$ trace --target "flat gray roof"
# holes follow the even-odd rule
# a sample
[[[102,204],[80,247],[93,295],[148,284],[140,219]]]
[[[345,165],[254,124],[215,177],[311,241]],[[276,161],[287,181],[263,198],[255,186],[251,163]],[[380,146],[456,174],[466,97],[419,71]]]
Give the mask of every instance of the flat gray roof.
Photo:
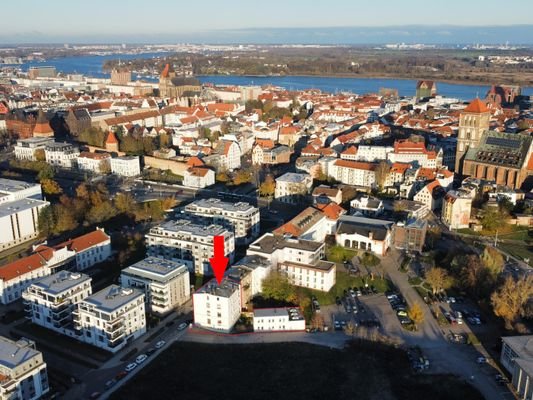
[[[33,349],[34,343],[27,339],[23,338],[15,342],[5,337],[0,336],[0,364],[8,369],[12,369],[21,364],[39,355],[41,353],[34,348]]]
[[[139,290],[130,288],[123,288],[117,285],[111,285],[85,299],[84,298],[83,302],[91,304],[97,307],[101,311],[108,313],[110,313],[118,309],[139,297],[143,296],[143,292]]]
[[[185,207],[185,210],[188,211],[195,206],[198,207],[214,209],[220,209],[225,211],[236,212],[245,212],[253,210],[257,210],[257,208],[248,203],[244,202],[231,203],[223,201],[217,198],[210,198],[208,199],[200,199],[196,200]]]
[[[283,175],[275,179],[276,181],[281,182],[286,182],[299,183],[303,182],[306,178],[310,178],[310,175],[306,173],[296,173],[288,172]]]
[[[239,290],[239,285],[226,278],[224,278],[219,286],[216,280],[217,279],[213,279],[199,289],[196,293],[199,294],[210,294],[216,296],[229,298],[236,290]]]
[[[268,254],[272,254],[275,250],[282,249],[286,247],[307,251],[317,251],[323,244],[323,243],[298,239],[287,238],[267,233],[250,245],[250,249],[256,251],[261,251]]]
[[[282,263],[279,264],[281,265],[291,265],[303,268],[320,270],[324,271],[328,271],[335,267],[335,263],[324,260],[319,260],[316,264],[312,265],[308,264],[302,264],[294,262],[286,261]]]
[[[140,277],[163,282],[178,275],[185,273],[188,273],[188,269],[184,264],[177,262],[156,257],[148,257],[124,269],[122,272],[131,275],[139,276]]]
[[[160,229],[165,231],[174,232],[182,232],[197,236],[202,236],[209,237],[217,235],[223,235],[227,230],[220,225],[202,225],[186,219],[179,219],[177,220],[164,222],[158,226],[151,229],[149,234],[155,234],[153,230]]]
[[[503,342],[510,346],[518,355],[519,357],[524,359],[533,360],[533,335],[527,335],[523,336],[518,336],[502,337]]]
[[[32,187],[41,186],[36,183],[30,183],[22,181],[3,178],[0,178],[0,192],[13,193],[27,189]]]
[[[76,272],[60,271],[60,272],[41,278],[31,284],[44,290],[48,293],[54,295],[59,294],[87,281],[91,282],[91,278],[88,275]]]
[[[4,217],[22,211],[36,207],[49,205],[50,203],[46,201],[39,200],[27,198],[13,201],[6,203],[0,205],[0,217]]]
[[[303,320],[304,318],[301,313],[299,309],[295,307],[283,307],[279,308],[270,308],[254,309],[254,317],[269,317],[288,316],[290,320]]]
[[[255,269],[259,267],[267,268],[271,266],[271,265],[270,261],[266,258],[258,255],[246,255],[240,260],[236,263],[235,262],[234,267],[245,267],[251,269]]]

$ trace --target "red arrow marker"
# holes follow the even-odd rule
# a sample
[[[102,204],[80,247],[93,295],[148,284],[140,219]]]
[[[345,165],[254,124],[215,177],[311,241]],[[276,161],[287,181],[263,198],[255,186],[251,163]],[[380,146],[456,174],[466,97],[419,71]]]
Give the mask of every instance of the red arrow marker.
[[[214,244],[214,256],[209,259],[210,263],[216,279],[219,285],[223,279],[224,273],[229,262],[229,258],[225,257],[224,248],[224,236],[214,236],[213,240]]]

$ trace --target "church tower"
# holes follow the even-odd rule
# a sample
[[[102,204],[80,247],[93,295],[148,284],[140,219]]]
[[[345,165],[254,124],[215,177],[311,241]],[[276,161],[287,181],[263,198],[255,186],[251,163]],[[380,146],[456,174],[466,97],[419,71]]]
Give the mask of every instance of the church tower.
[[[460,114],[459,128],[456,152],[455,169],[455,173],[461,175],[463,174],[463,163],[464,157],[469,148],[474,148],[478,146],[482,135],[485,131],[489,130],[490,122],[490,112],[486,105],[478,98],[475,98]]]
[[[172,97],[172,89],[173,85],[172,80],[176,75],[175,71],[173,69],[170,64],[166,64],[160,76],[159,85],[159,93],[160,97]]]

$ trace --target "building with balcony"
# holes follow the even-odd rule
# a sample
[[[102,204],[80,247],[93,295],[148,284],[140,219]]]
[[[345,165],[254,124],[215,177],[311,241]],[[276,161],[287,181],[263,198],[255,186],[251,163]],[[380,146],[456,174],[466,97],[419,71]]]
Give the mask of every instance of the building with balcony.
[[[148,310],[155,314],[163,315],[182,305],[188,301],[191,296],[189,272],[187,267],[181,263],[154,257],[148,257],[121,271],[121,285],[124,287],[135,288],[141,290],[145,293],[146,304]]]
[[[33,282],[22,294],[26,316],[33,323],[69,336],[73,336],[72,314],[77,308],[77,304],[87,297],[91,295],[92,291],[91,284],[92,279],[88,276],[77,272],[73,273],[68,271],[60,271],[60,272],[41,278]]]
[[[208,329],[218,331],[229,333],[239,318],[241,313],[241,306],[240,289],[239,284],[228,279],[224,278],[219,286],[214,278],[193,294],[194,316],[194,321],[197,326]]]
[[[178,220],[168,221],[152,228],[146,236],[147,252],[148,256],[154,256],[178,262],[186,265],[190,272],[203,275],[212,275],[209,260],[214,254],[214,236],[222,236],[225,238],[224,243],[224,255],[230,259],[230,263],[233,262],[235,246],[234,234],[229,230],[219,225],[203,225],[184,219]]]
[[[54,166],[65,168],[75,168],[77,159],[80,154],[79,149],[75,146],[69,143],[63,142],[49,142],[45,147],[45,154],[46,162]]]
[[[291,204],[298,204],[305,202],[311,190],[313,179],[310,174],[300,173],[293,173],[289,172],[277,178],[276,177],[275,198],[279,201]]]
[[[320,260],[312,265],[290,262],[285,262],[279,263],[278,267],[280,272],[287,276],[290,283],[296,286],[304,287],[316,290],[327,292],[336,284],[336,267],[335,263],[329,262],[324,260]]]
[[[247,244],[258,237],[260,228],[260,216],[259,209],[245,202],[239,202],[235,203],[225,202],[217,198],[212,198],[208,199],[199,199],[184,207],[184,212],[190,215],[201,217],[205,222],[220,225],[232,230],[237,244]]]
[[[49,392],[49,384],[46,365],[41,352],[36,350],[34,342],[24,338],[17,341],[13,341],[5,337],[0,336],[0,398],[8,400],[16,399],[31,400],[39,399]]]
[[[14,147],[14,154],[16,159],[19,160],[37,161],[36,151],[40,150],[44,153],[45,148],[49,143],[53,143],[55,139],[48,137],[32,137],[25,139],[19,139]]]
[[[78,308],[73,314],[74,327],[77,339],[110,352],[115,353],[126,346],[128,342],[135,340],[146,332],[146,322],[144,293],[138,289],[124,288],[117,285],[112,285],[86,298],[78,304]]]

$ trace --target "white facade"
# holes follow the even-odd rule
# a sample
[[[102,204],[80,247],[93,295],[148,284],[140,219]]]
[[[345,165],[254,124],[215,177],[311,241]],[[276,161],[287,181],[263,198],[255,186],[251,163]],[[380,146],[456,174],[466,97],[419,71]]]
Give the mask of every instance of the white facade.
[[[199,225],[192,222],[190,220],[180,219],[181,220],[169,221],[152,228],[146,236],[147,252],[148,256],[153,256],[179,262],[185,264],[191,272],[203,275],[212,275],[209,259],[214,256],[214,250],[213,246],[214,236],[224,236],[224,248],[225,256],[230,258],[230,264],[233,260],[235,247],[235,239],[233,233],[220,225]]]
[[[51,165],[63,168],[75,168],[77,159],[80,153],[78,148],[68,143],[64,142],[53,142],[46,145],[45,152],[46,162]]]
[[[208,168],[188,168],[184,173],[183,185],[187,187],[196,188],[204,188],[215,184],[215,172]]]
[[[161,315],[165,314],[182,305],[190,299],[190,282],[189,271],[185,265],[175,262],[153,257],[148,257],[143,260],[138,262],[123,270],[122,271],[120,280],[123,287],[137,288],[144,291],[148,309],[153,313]]]
[[[28,198],[4,203],[0,203],[0,225],[2,228],[0,234],[0,251],[20,244],[37,237],[39,233],[39,228],[38,224],[39,218],[39,212],[51,203],[46,201],[30,199]]]
[[[364,187],[375,187],[375,165],[368,163],[345,160],[336,160],[329,170],[328,175],[345,184]]]
[[[41,352],[35,349],[35,343],[27,339],[23,338],[17,341],[13,341],[5,337],[0,336],[0,398],[8,400],[20,399],[29,400],[36,400],[43,397],[49,390],[49,384],[46,365]]]
[[[35,150],[40,150],[44,151],[47,144],[54,142],[53,138],[31,137],[33,138],[21,139],[17,140],[17,143],[14,147],[14,154],[16,159],[20,160],[37,161],[35,154]]]
[[[303,201],[310,192],[313,183],[313,179],[309,174],[295,173],[290,173],[290,172],[276,178],[275,197],[278,201],[284,202],[290,204],[297,204]]]
[[[225,278],[219,286],[215,280],[212,280],[202,287],[193,295],[194,317],[194,321],[197,326],[213,330],[229,333],[239,318],[241,313],[241,307],[240,290],[239,285]]]
[[[254,332],[264,332],[287,331],[305,331],[305,319],[298,308],[270,308],[268,309],[254,309],[253,322]]]
[[[140,161],[138,156],[124,156],[122,157],[116,157],[110,159],[111,172],[117,175],[129,177],[133,177],[137,176],[141,174]]]
[[[222,150],[220,154],[223,167],[228,170],[231,171],[241,168],[241,155],[242,155],[240,147],[237,142],[227,140],[223,140],[220,144]]]
[[[336,243],[341,246],[356,250],[368,251],[380,256],[384,256],[391,245],[392,241],[392,229],[393,222],[375,219],[349,216],[341,216],[337,224]]]
[[[290,283],[296,286],[304,287],[316,290],[327,292],[336,284],[336,264],[322,260],[313,265],[299,264],[300,263],[283,262],[279,264],[279,270],[288,277]]]
[[[388,154],[394,151],[394,148],[391,146],[379,146],[365,145],[361,145],[357,147],[357,152],[355,156],[355,160],[358,161],[374,162],[376,161],[387,160]]]
[[[86,298],[78,304],[78,308],[74,313],[74,327],[78,340],[114,353],[125,347],[127,343],[143,335],[146,331],[146,323],[144,293],[136,289],[124,288],[116,285],[112,285]]]
[[[259,209],[245,202],[231,203],[222,201],[217,198],[212,198],[208,199],[199,199],[184,207],[184,213],[201,217],[214,224],[219,224],[232,229],[237,243],[241,242],[245,245],[259,236],[260,224],[260,216]]]
[[[77,165],[79,170],[86,171],[97,174],[102,173],[106,168],[110,168],[110,162],[111,156],[107,153],[94,153],[82,152],[77,159]]]
[[[31,199],[42,200],[42,194],[41,185],[37,183],[29,183],[22,181],[0,178],[0,205],[12,201],[26,199]]]
[[[472,204],[472,198],[466,193],[459,191],[449,191],[445,196],[443,200],[441,218],[443,223],[451,230],[468,228],[470,223],[470,219]]]
[[[72,320],[72,312],[77,309],[77,304],[87,297],[91,295],[92,291],[91,284],[91,278],[84,274],[65,271],[59,271],[61,272],[41,278],[35,281],[23,292],[24,306],[27,317],[34,323],[49,329],[65,334],[73,335]]]

